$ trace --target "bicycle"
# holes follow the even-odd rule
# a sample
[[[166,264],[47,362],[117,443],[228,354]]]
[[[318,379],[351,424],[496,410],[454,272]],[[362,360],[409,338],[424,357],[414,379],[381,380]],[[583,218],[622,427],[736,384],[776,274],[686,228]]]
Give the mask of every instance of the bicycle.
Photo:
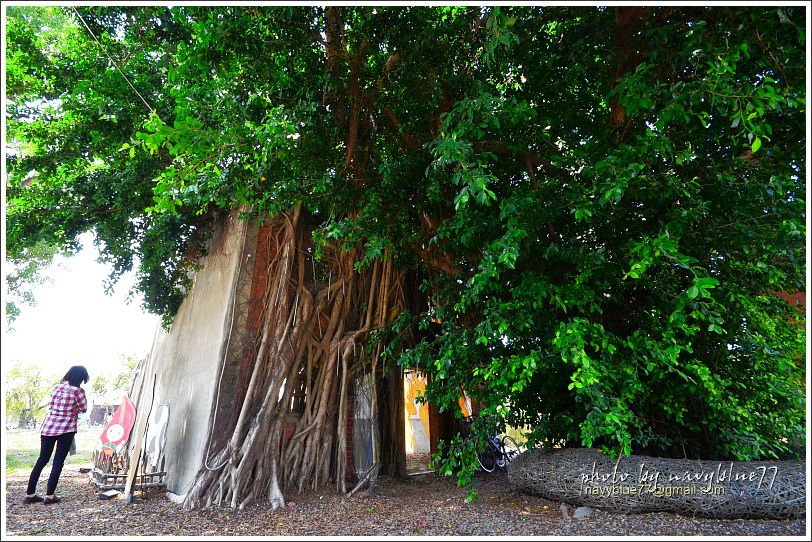
[[[488,439],[487,449],[478,452],[477,457],[482,470],[486,472],[492,472],[497,468],[504,471],[510,463],[520,452],[519,447],[515,440],[509,435],[500,438],[497,434]]]
[[[516,442],[511,436],[507,435],[501,438],[497,435],[493,435],[488,439],[486,449],[477,451],[477,458],[480,468],[485,472],[490,473],[497,469],[504,470],[509,464],[520,452],[520,448]],[[474,419],[471,416],[463,418],[463,421],[468,428]],[[471,438],[467,434],[466,439]]]

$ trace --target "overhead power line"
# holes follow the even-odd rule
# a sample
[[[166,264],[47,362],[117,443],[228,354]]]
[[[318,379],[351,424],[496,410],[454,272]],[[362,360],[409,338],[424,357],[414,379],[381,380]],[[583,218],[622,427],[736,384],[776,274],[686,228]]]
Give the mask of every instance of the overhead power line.
[[[141,100],[150,111],[157,116],[157,113],[145,99],[130,81],[128,77],[127,77],[97,38],[84,19],[79,13],[77,9],[72,6],[73,11],[83,24],[91,36],[105,55],[120,73],[127,83]]]

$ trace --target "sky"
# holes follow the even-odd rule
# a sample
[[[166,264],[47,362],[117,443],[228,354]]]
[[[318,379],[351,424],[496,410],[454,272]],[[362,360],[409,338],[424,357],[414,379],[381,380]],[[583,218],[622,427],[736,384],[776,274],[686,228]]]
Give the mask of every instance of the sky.
[[[92,378],[103,371],[114,376],[120,369],[122,360],[128,355],[140,359],[148,355],[160,318],[140,309],[141,297],[135,297],[127,304],[127,294],[134,281],[134,273],[127,274],[117,283],[113,295],[105,295],[103,284],[112,267],[97,262],[98,254],[88,233],[80,238],[84,248],[73,257],[57,257],[46,273],[50,280],[34,289],[37,306],[20,305],[22,313],[15,321],[11,332],[3,323],[2,362],[4,368],[15,361],[33,362],[42,367],[44,373],[61,376],[73,365],[85,365]]]

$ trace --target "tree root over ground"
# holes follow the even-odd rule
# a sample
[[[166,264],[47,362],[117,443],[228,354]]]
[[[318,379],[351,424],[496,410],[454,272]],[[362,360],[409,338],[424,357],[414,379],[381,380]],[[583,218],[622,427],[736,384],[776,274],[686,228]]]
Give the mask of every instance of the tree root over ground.
[[[339,493],[346,493],[347,408],[350,381],[357,376],[370,375],[373,383],[383,370],[379,361],[382,344],[368,346],[370,334],[390,324],[403,308],[403,274],[395,270],[390,258],[377,259],[365,267],[357,268],[360,252],[356,250],[327,250],[325,256],[327,270],[324,277],[317,277],[307,228],[302,211],[298,208],[273,218],[268,243],[267,281],[262,302],[261,324],[252,345],[250,376],[244,398],[238,407],[233,428],[219,427],[217,431],[228,431],[230,438],[199,472],[184,502],[185,509],[224,504],[240,509],[260,497],[268,498],[274,508],[286,506],[283,493],[301,492],[334,483]],[[285,425],[291,418],[294,413],[295,426],[289,437],[284,436]],[[376,386],[372,386],[372,417],[377,417]],[[373,438],[373,458],[377,463],[380,455]]]
[[[549,499],[612,512],[632,513],[645,512],[673,512],[692,516],[722,519],[750,518],[789,519],[805,516],[806,494],[805,464],[801,461],[705,461],[637,456],[624,457],[614,460],[596,449],[565,449],[533,450],[522,454],[509,465],[509,480],[515,488]]]

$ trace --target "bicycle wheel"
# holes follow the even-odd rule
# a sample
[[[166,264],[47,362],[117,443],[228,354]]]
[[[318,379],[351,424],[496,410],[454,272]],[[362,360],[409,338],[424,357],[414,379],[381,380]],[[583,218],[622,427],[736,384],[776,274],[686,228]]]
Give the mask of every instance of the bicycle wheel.
[[[496,457],[493,450],[490,445],[486,449],[477,452],[477,458],[480,465],[483,471],[490,473],[494,471],[496,467]]]
[[[510,436],[506,436],[502,438],[502,448],[503,456],[505,461],[505,465],[509,464],[515,457],[519,455],[520,449],[518,445],[514,439]]]
[[[509,462],[503,442],[499,437],[495,437],[493,447],[492,446],[496,459],[496,467],[502,470],[506,467]]]

